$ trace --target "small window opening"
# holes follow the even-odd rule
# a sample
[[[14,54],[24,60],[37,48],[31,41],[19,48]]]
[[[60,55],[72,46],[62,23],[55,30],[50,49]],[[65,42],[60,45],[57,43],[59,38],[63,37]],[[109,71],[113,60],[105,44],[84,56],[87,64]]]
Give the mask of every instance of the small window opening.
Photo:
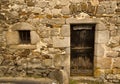
[[[30,34],[30,30],[19,30],[20,43],[23,44],[27,44],[31,43]]]

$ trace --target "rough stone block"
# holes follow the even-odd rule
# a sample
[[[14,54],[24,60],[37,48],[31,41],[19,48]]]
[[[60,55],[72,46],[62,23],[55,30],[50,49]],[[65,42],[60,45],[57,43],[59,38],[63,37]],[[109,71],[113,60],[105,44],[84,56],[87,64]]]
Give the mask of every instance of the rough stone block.
[[[117,78],[116,75],[112,74],[108,74],[106,77],[107,79],[111,79],[112,80]]]
[[[120,15],[117,19],[117,24],[120,24]]]
[[[35,2],[33,1],[25,1],[27,2],[27,6],[31,6],[29,7],[35,6]]]
[[[51,10],[53,15],[57,15],[61,13],[61,9],[55,9]]]
[[[60,34],[60,28],[52,28],[50,33],[51,35],[52,36],[56,36]]]
[[[104,23],[100,22],[101,23],[96,24],[96,30],[99,31],[106,30],[107,28]]]
[[[114,68],[120,69],[120,63],[119,65],[120,61],[120,57],[116,58],[115,58],[113,65],[113,69]]]
[[[78,19],[74,18],[67,18],[66,20],[66,24],[72,24],[76,23],[74,24],[83,23],[89,23],[87,24],[91,23],[96,24],[94,23],[99,23],[100,20],[95,18],[91,19],[92,18],[88,18],[84,19],[86,18],[81,19],[77,18]]]
[[[60,24],[58,25],[62,24],[65,24],[65,19],[58,18],[54,18],[50,20],[49,19],[49,24]]]
[[[53,24],[53,26],[52,24],[53,28],[61,28],[62,26],[62,24]]]
[[[114,51],[120,52],[120,46],[113,48],[113,52]],[[118,55],[119,57],[120,55],[120,54]]]
[[[41,64],[40,63],[38,64],[28,63],[28,67],[27,65],[28,69],[30,69],[41,68]]]
[[[57,80],[59,83],[60,84],[69,84],[68,73],[67,75],[66,71],[62,70],[55,70],[51,72],[50,73],[48,76],[49,78]]]
[[[104,46],[106,45],[102,44],[95,44],[95,56],[102,56],[103,58],[105,51]]]
[[[42,9],[38,7],[36,7],[31,11],[34,13],[41,13],[42,11]]]
[[[15,3],[16,2],[22,4],[24,4],[25,1],[23,0],[9,0],[10,3]]]
[[[119,79],[120,81],[120,74],[117,74],[117,79]]]
[[[79,3],[83,0],[71,0],[72,3]]]
[[[95,65],[96,63],[96,68],[105,69],[110,69],[111,67],[112,59],[107,57],[98,57],[97,56],[96,61]]]
[[[104,71],[101,69],[96,69],[94,72],[94,76],[96,77],[100,77],[103,73],[104,75]]]
[[[111,69],[104,69],[104,74],[109,74],[113,73],[113,70]]]
[[[69,6],[64,6],[66,7],[63,7],[61,11],[63,15],[64,14],[70,14],[70,11]]]
[[[63,56],[61,55],[55,55],[54,58],[54,66],[58,68],[60,68],[62,66],[63,60]]]
[[[107,45],[111,47],[115,47],[119,46],[120,38],[119,36],[114,36],[116,37],[111,37]]]
[[[117,34],[117,30],[113,30],[111,31],[110,32],[111,37],[112,36],[116,36]]]
[[[62,63],[61,64],[64,69],[67,73],[69,76],[70,74],[70,53],[65,53],[68,55],[63,55],[62,58]]]
[[[116,30],[118,28],[114,25],[116,24],[110,24],[109,30]]]
[[[116,14],[120,14],[120,8],[118,8],[115,10]]]
[[[7,44],[18,44],[20,42],[19,39],[19,33],[16,31],[8,31],[7,33],[6,31],[6,36]]]
[[[66,48],[65,50],[66,54],[70,54],[70,48]]]
[[[30,32],[31,36],[31,44],[36,44],[39,40],[40,39],[38,34],[34,31],[32,31]]]
[[[28,23],[23,22],[19,22],[21,23],[18,23],[12,26],[11,29],[16,30],[35,30],[35,27],[34,27]]]
[[[36,6],[43,8],[48,6],[48,1],[37,1]]]
[[[45,29],[43,30],[39,33],[40,37],[44,38],[48,38],[50,35],[50,30],[49,29]]]
[[[50,8],[45,8],[44,12],[47,14],[50,14],[50,18],[52,18],[51,12]]]
[[[48,43],[46,44],[51,45],[53,43],[51,38],[43,38],[43,40],[42,38],[43,42]]]
[[[120,74],[120,69],[113,69],[113,74]]]
[[[117,2],[118,1],[110,1],[111,8],[116,8],[117,4],[118,6]]]
[[[41,24],[50,24],[49,21],[49,19],[45,18],[46,19],[41,19],[40,23],[41,21]]]
[[[9,0],[1,0],[0,2],[3,4],[9,3]]]
[[[111,57],[118,57],[119,52],[114,51],[110,51],[106,53],[106,56]]]
[[[3,71],[7,70],[7,67],[5,66],[0,66],[0,77],[6,76],[4,74],[5,72]]]
[[[103,31],[96,31],[95,34],[95,43],[107,43],[109,40],[109,31],[107,30]]]
[[[45,66],[50,66],[48,67],[52,66],[52,59],[45,59],[43,62],[44,67]]]
[[[105,13],[105,9],[104,6],[98,6],[97,14],[104,14]]]
[[[56,1],[50,1],[49,4],[51,7],[55,7],[56,5]]]
[[[53,37],[53,47],[70,47],[70,37]]]
[[[64,37],[70,37],[70,25],[63,25],[61,29],[61,35]]]
[[[64,84],[63,81],[63,75],[61,71],[57,70],[50,72],[50,74],[48,76],[49,78],[57,80],[59,83],[60,84]],[[69,83],[64,83],[67,84]]]
[[[113,14],[115,11],[115,9],[111,8],[106,8],[105,12],[107,13],[105,14]]]
[[[2,20],[6,20],[6,17],[4,15],[0,14],[0,19]]]

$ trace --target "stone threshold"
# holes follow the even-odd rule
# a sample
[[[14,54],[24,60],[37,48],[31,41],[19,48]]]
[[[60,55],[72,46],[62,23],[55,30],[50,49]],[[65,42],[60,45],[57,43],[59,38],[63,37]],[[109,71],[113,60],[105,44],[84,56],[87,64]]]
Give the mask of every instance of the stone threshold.
[[[70,79],[76,80],[85,79],[94,80],[99,79],[92,76],[71,76]]]
[[[92,84],[92,83],[99,84],[103,84],[103,82],[100,78],[96,78],[91,76],[72,76],[71,75],[70,80],[75,81],[77,81],[79,83]]]

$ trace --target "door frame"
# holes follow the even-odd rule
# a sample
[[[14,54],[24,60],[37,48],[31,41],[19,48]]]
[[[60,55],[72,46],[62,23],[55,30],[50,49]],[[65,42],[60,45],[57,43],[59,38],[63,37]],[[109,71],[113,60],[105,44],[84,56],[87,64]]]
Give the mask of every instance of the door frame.
[[[98,67],[98,58],[102,56],[99,50],[103,49],[99,46],[105,44],[109,41],[107,41],[109,37],[109,33],[106,26],[105,25],[99,18],[87,18],[81,19],[73,18],[69,18],[67,19],[66,20],[66,24],[62,26],[61,31],[64,31],[62,32],[66,31],[65,35],[63,36],[66,37],[70,37],[70,33],[71,35],[70,30],[71,26],[69,25],[76,24],[96,24],[95,31],[95,40],[94,44],[95,42],[94,47],[94,66],[92,67],[94,67],[93,71],[94,69],[93,76],[96,77],[100,77],[96,75],[96,74]],[[66,60],[66,66],[65,64],[66,69],[65,69],[69,77],[70,77],[70,56],[71,52],[70,49],[71,51],[70,47],[67,47],[66,50],[68,58]],[[105,38],[103,35],[104,32],[107,36]],[[107,40],[103,40],[106,39],[107,38]]]

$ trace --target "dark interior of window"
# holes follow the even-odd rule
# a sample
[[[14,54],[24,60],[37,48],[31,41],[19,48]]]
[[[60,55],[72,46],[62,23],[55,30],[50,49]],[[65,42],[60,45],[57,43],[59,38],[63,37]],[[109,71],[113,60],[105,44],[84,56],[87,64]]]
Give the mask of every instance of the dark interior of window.
[[[30,34],[30,30],[19,30],[20,43],[23,44],[30,44],[31,43]]]

